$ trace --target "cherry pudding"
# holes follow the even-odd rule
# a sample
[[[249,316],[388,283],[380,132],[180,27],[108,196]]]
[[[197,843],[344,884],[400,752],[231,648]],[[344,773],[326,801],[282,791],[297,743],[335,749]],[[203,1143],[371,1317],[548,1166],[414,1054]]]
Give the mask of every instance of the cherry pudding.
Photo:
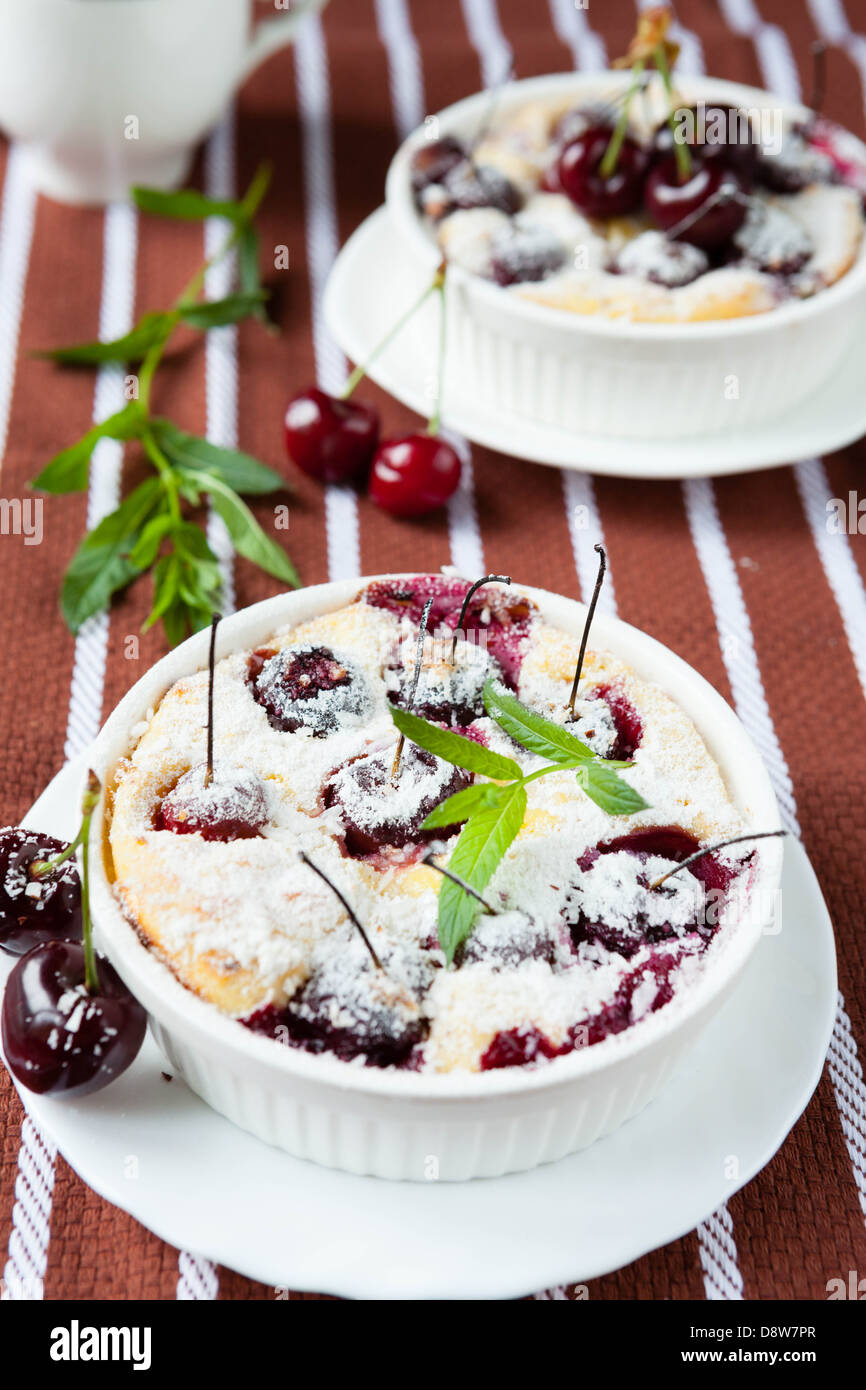
[[[42,832],[14,827],[0,829],[0,948],[13,955],[22,955],[35,946],[54,940],[79,940],[81,935],[81,889],[77,865],[73,857],[44,875],[34,873],[33,866],[49,861],[69,849],[67,844]]]

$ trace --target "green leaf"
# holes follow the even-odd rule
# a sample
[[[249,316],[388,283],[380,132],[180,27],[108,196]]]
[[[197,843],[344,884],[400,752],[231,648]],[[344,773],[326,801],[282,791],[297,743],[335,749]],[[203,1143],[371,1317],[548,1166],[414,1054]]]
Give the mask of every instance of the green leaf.
[[[75,554],[65,574],[61,594],[61,610],[68,627],[76,633],[85,620],[105,607],[113,593],[125,587],[141,570],[129,560],[129,553],[141,529],[163,496],[162,484],[158,478],[150,478],[133,491],[117,509],[102,520],[84,539]]]
[[[144,570],[150,567],[156,559],[162,541],[171,531],[174,524],[173,519],[168,513],[162,513],[147,522],[129,554],[130,563],[137,569]]]
[[[203,472],[200,476],[201,486],[211,497],[214,508],[226,524],[230,537],[237,552],[280,580],[294,587],[300,587],[300,579],[286,552],[264,532],[248,507],[236,493],[211,474]]]
[[[563,767],[572,767],[581,762],[596,758],[593,750],[560,725],[530,709],[492,680],[488,679],[483,692],[484,703],[488,713],[509,735],[529,751],[552,761]]]
[[[261,495],[288,488],[290,484],[277,472],[246,453],[215,445],[204,439],[182,431],[167,419],[155,419],[151,425],[160,447],[172,463],[186,474],[195,474],[206,471],[219,479],[236,492]],[[189,481],[198,486],[198,477],[191,477]]]
[[[97,442],[104,437],[123,440],[135,437],[141,432],[143,419],[139,401],[130,401],[122,410],[108,417],[90,430],[79,441],[56,455],[30,485],[55,495],[85,490],[88,484],[90,459]]]
[[[472,740],[431,723],[416,715],[393,705],[389,705],[392,718],[396,726],[412,743],[459,767],[498,780],[513,780],[522,778],[522,770],[514,760],[499,754]]]
[[[193,189],[187,189],[170,192],[134,185],[131,192],[137,206],[142,211],[180,220],[199,221],[214,216],[224,217],[234,222],[244,219],[246,213],[239,202],[214,200]]]
[[[618,771],[601,760],[580,766],[576,774],[578,783],[585,792],[602,810],[612,815],[629,815],[648,808],[648,804],[638,792],[622,779]]]
[[[248,293],[241,292],[230,295],[220,300],[198,302],[181,305],[178,311],[182,320],[191,326],[205,330],[234,323],[254,313],[265,301],[267,294],[263,289]]]
[[[259,237],[253,225],[245,225],[240,234],[238,248],[238,278],[241,291],[250,294],[262,292],[259,261]],[[266,326],[273,327],[264,304],[259,304],[252,314]]]
[[[129,333],[120,338],[106,342],[97,341],[38,352],[34,355],[68,365],[93,365],[113,361],[128,362],[141,360],[152,347],[165,342],[176,324],[176,315],[172,312],[146,313]]]
[[[527,796],[523,784],[517,783],[505,789],[497,805],[481,810],[471,817],[464,827],[450,857],[448,867],[482,893],[519,832],[526,812]],[[438,927],[440,943],[450,965],[458,947],[469,935],[480,907],[476,900],[451,880],[445,879],[440,889],[438,904]]]
[[[450,826],[464,821],[480,809],[497,804],[505,789],[490,783],[479,783],[462,789],[441,802],[427,817],[421,829],[434,829]]]

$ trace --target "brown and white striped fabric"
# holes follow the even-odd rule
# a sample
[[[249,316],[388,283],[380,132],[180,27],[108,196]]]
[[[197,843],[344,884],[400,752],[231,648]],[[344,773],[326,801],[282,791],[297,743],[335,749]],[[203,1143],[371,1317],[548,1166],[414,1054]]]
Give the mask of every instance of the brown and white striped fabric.
[[[862,537],[828,532],[826,501],[865,493],[862,443],[821,460],[792,460],[789,468],[719,481],[644,483],[560,472],[466,445],[465,484],[445,515],[416,525],[391,520],[354,493],[294,476],[289,546],[306,583],[362,572],[455,564],[468,575],[497,570],[564,593],[585,594],[594,571],[592,544],[603,538],[611,563],[603,602],[681,653],[734,704],[768,761],[787,825],[801,835],[824,889],[838,935],[840,991],[837,1025],[823,1079],[808,1110],[770,1166],[697,1231],[578,1291],[591,1299],[824,1299],[828,1280],[866,1272],[866,1092],[859,1055],[866,1049],[866,826],[863,809],[866,774],[866,547]],[[195,181],[217,197],[243,187],[263,157],[274,165],[274,186],[261,215],[263,248],[289,247],[290,271],[271,273],[280,338],[248,324],[211,333],[206,347],[175,355],[159,375],[159,408],[186,427],[283,467],[280,418],[288,394],[317,377],[327,389],[339,386],[346,366],[321,317],[322,292],[335,252],[351,231],[381,202],[386,166],[399,138],[431,112],[505,75],[600,67],[626,49],[636,7],[624,0],[332,0],[323,17],[305,24],[295,49],[276,55],[253,77],[203,153]],[[218,227],[166,223],[117,205],[105,212],[61,208],[33,195],[19,151],[0,145],[0,495],[16,499],[49,456],[115,407],[123,389],[118,372],[66,373],[28,355],[39,346],[121,333],[135,313],[167,304],[220,233]],[[159,632],[146,634],[134,659],[125,638],[138,632],[149,602],[145,584],[72,639],[57,612],[58,583],[77,541],[143,471],[135,453],[107,440],[98,447],[88,496],[46,500],[43,544],[25,547],[21,536],[1,537],[0,818],[15,822],[68,756],[87,746],[108,710],[163,650]],[[0,1081],[0,1251],[4,1298],[270,1299],[287,1296],[166,1244],[85,1187],[23,1111],[5,1072]],[[677,9],[683,68],[764,85],[792,98],[810,86],[810,44],[828,40],[827,114],[866,134],[866,36],[857,0],[680,0]],[[274,582],[231,556],[217,518],[208,525],[233,604],[241,607],[274,592]],[[410,413],[369,386],[391,432],[413,424]],[[222,293],[227,271],[216,269],[209,292]],[[574,1298],[575,1289],[551,1289],[537,1297]]]

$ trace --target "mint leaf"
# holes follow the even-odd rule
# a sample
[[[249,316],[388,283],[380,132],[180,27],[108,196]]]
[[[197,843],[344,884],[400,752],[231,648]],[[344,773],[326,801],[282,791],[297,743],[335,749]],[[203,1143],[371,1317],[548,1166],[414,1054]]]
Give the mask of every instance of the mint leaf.
[[[150,478],[133,491],[117,509],[102,520],[84,539],[72,559],[64,577],[61,595],[61,611],[70,631],[77,632],[85,620],[106,606],[112,594],[127,585],[141,570],[130,561],[129,554],[141,530],[162,497],[162,484],[158,478]]]
[[[128,362],[141,360],[152,347],[165,342],[176,324],[176,315],[172,312],[146,313],[130,332],[122,337],[108,342],[97,341],[37,352],[36,356],[69,365],[94,365],[112,361]]]
[[[245,219],[245,211],[238,202],[214,200],[193,189],[187,189],[170,192],[133,185],[131,192],[136,205],[142,211],[180,220],[199,221],[214,216],[224,217],[234,222]]]
[[[484,687],[483,698],[487,713],[517,742],[529,751],[552,761],[563,767],[572,768],[578,763],[596,758],[592,749],[561,726],[532,710],[489,678]]]
[[[512,759],[496,753],[480,744],[463,736],[442,728],[410,712],[389,704],[392,718],[396,726],[412,743],[459,767],[494,779],[511,781],[522,777],[522,772],[518,764]]]
[[[85,490],[88,484],[90,459],[97,442],[104,437],[123,440],[138,436],[142,426],[143,415],[138,401],[130,401],[122,410],[108,417],[90,430],[79,441],[56,455],[33,481],[30,486],[56,495]]]
[[[482,808],[498,804],[505,788],[489,783],[479,783],[462,789],[441,802],[425,819],[422,829],[434,829],[454,825],[465,820]]]
[[[189,303],[180,306],[178,311],[182,320],[194,328],[208,329],[234,323],[252,314],[263,304],[267,297],[267,292],[262,289],[249,293],[239,292],[219,300]]]
[[[214,508],[224,521],[236,551],[284,583],[296,587],[300,587],[300,579],[286,552],[264,532],[250,510],[237,494],[210,473],[202,472],[198,477],[199,484],[211,497]]]
[[[456,843],[449,859],[448,867],[482,893],[519,832],[526,812],[527,796],[522,784],[516,783],[510,787],[501,789],[498,804],[480,810],[469,819]],[[448,963],[452,963],[456,950],[469,935],[480,907],[477,901],[451,880],[445,879],[440,889],[438,904],[438,925],[439,939]]]
[[[579,767],[576,773],[578,783],[585,792],[602,810],[612,815],[629,815],[648,808],[648,804],[637,791],[622,779],[618,771],[608,765],[602,759]]]
[[[238,278],[241,291],[248,293],[254,293],[262,291],[259,263],[259,237],[253,225],[246,225],[240,234],[238,246]],[[264,304],[259,304],[253,311],[253,315],[268,328],[274,329]]]
[[[238,493],[261,495],[280,490],[287,490],[289,485],[282,475],[244,452],[215,445],[204,439],[182,431],[165,418],[152,421],[152,428],[160,447],[173,465],[185,472],[196,474],[204,469]],[[198,478],[192,477],[189,481],[195,486],[198,482]]]

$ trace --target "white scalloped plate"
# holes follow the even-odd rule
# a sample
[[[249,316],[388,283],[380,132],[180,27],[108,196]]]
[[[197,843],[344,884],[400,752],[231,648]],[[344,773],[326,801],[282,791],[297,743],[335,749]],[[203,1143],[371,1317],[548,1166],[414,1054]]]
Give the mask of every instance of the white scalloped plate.
[[[446,376],[444,415],[446,425],[474,442],[532,462],[620,477],[669,479],[730,474],[781,465],[841,448],[866,434],[866,355],[860,342],[855,342],[836,377],[785,415],[749,428],[676,439],[633,439],[570,433],[502,413],[492,415],[476,406],[469,383]],[[426,271],[414,262],[384,206],[364,221],[340,252],[327,283],[324,306],[327,323],[336,340],[353,361],[364,361],[399,317],[424,289]],[[438,305],[430,301],[371,365],[369,376],[399,400],[425,417],[430,413],[438,340]]]
[[[136,1062],[113,1086],[76,1104],[26,1095],[25,1104],[74,1169],[102,1196],[127,1211],[164,1240],[208,1257],[269,1285],[367,1299],[496,1299],[599,1276],[689,1232],[768,1163],[809,1101],[820,1076],[835,1016],[836,966],[832,926],[817,881],[802,847],[788,841],[782,884],[782,930],[762,940],[733,996],[717,1015],[659,1099],[610,1137],[558,1163],[498,1179],[428,1186],[357,1177],[296,1160],[243,1132],[208,1108],[176,1077],[169,1085],[160,1076],[167,1065],[149,1035]],[[24,821],[65,838],[74,834],[84,759],[80,757],[57,774]],[[0,953],[0,981],[15,962]]]

